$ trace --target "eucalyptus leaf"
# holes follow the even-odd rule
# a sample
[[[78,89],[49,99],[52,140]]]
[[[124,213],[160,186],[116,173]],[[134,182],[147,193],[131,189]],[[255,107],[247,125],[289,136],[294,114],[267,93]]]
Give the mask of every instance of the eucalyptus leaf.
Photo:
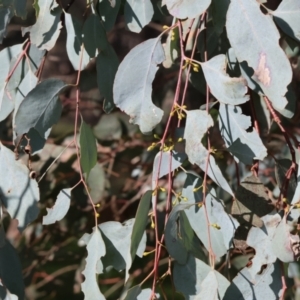
[[[151,97],[152,89],[152,82],[158,69],[157,64],[161,64],[164,59],[164,52],[161,44],[160,39],[150,39],[133,48],[120,64],[115,78],[113,90],[115,104],[122,110],[126,112],[130,117],[130,122],[140,125],[140,130],[144,133],[149,133],[161,120],[163,115],[163,111],[152,103]]]
[[[136,1],[134,0],[126,0],[125,6],[124,10],[125,20],[129,29],[130,30],[134,32],[139,33],[142,29],[145,26],[150,22],[153,16],[154,12],[153,6],[151,0]]]
[[[96,164],[97,162],[97,147],[95,138],[92,130],[89,125],[88,125],[82,120],[80,130],[80,162],[84,173],[86,173],[86,177],[88,178],[90,172]]]
[[[55,204],[52,209],[46,208],[47,210],[47,215],[43,217],[43,225],[47,225],[52,224],[63,219],[67,213],[69,209],[71,200],[70,198],[71,196],[71,189],[63,189],[58,195]]]
[[[106,0],[100,0],[98,4],[98,10],[99,14],[101,17],[103,25],[106,31],[110,31],[113,27],[115,24],[116,20],[121,4],[121,0],[116,0],[112,1]]]
[[[29,171],[27,167],[19,161],[16,161],[14,153],[0,143],[0,168],[2,176],[1,175],[0,188],[1,202],[7,210],[11,217],[17,219],[19,229],[23,230],[26,225],[36,219],[39,212],[37,205],[39,198],[39,191],[37,182],[29,177]]]
[[[261,12],[259,4],[255,1],[243,0],[232,0],[229,6],[227,17],[226,27],[229,41],[234,50],[239,62],[246,61],[250,67],[255,71],[252,77],[260,86],[264,93],[271,101],[275,109],[284,109],[287,104],[285,96],[287,92],[287,87],[291,81],[292,77],[292,72],[290,64],[284,52],[279,45],[279,40],[280,36],[278,31],[270,16],[266,15]],[[268,37],[266,40],[266,32],[268,32]]]
[[[23,36],[28,32],[30,33],[30,37],[31,43],[35,44],[39,49],[46,50],[48,51],[52,49],[56,43],[62,27],[60,17],[62,11],[59,5],[55,1],[51,0],[39,0],[38,4],[40,9],[36,22],[34,25],[26,28],[22,28],[22,32]]]

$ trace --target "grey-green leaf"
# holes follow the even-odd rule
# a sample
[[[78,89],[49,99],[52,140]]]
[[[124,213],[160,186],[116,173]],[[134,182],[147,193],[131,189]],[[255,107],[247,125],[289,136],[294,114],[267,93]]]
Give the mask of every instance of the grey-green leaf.
[[[29,171],[27,167],[19,161],[16,161],[14,153],[0,143],[0,165],[1,179],[0,183],[1,197],[1,201],[6,208],[12,219],[13,218],[18,219],[18,227],[23,230],[26,225],[36,219],[39,212],[37,205],[39,198],[39,191],[37,183],[35,180],[30,179],[29,175]]]
[[[151,0],[136,1],[134,0],[127,0],[125,4],[124,14],[125,16],[125,20],[129,29],[134,32],[139,33],[142,29],[145,26],[150,22],[153,16],[154,12],[153,6]]]
[[[239,62],[247,61],[248,65],[254,70],[254,74],[252,78],[259,84],[265,94],[271,101],[275,109],[283,109],[287,103],[285,96],[287,92],[287,87],[291,81],[292,77],[292,72],[290,64],[284,52],[279,45],[279,41],[280,35],[275,25],[270,16],[266,15],[261,12],[259,4],[255,1],[243,0],[232,0],[228,10],[226,27],[230,43],[234,50]],[[268,38],[264,35],[268,31]]]
[[[132,259],[133,260],[136,254],[145,231],[148,221],[148,215],[150,207],[152,196],[152,192],[153,191],[149,190],[143,196],[140,201],[137,211],[132,231],[130,251]]]
[[[105,97],[104,102],[104,112],[109,113],[114,109],[113,94],[113,85],[116,73],[119,65],[119,61],[117,56],[113,48],[109,44],[106,50],[100,52],[97,57],[96,61],[97,75],[97,83],[101,94]]]
[[[80,161],[84,174],[85,172],[88,179],[89,175],[89,174],[92,169],[96,164],[97,160],[97,149],[96,140],[94,136],[93,132],[89,125],[87,125],[82,119],[82,121],[80,129]]]
[[[101,164],[97,163],[96,163],[94,167],[92,168],[86,181],[89,188],[90,195],[92,199],[94,204],[99,203],[103,196],[104,196],[106,179],[105,178],[105,173],[103,168]]]
[[[162,6],[166,5],[168,10],[170,14],[177,18],[181,19],[185,19],[187,18],[191,19],[201,15],[209,6],[211,2],[211,0],[204,0],[200,1],[196,0],[184,0],[186,1],[178,0],[163,0],[162,2]]]
[[[184,295],[185,299],[195,300],[197,295],[201,292],[201,284],[211,271],[211,267],[206,264],[202,261],[193,257],[194,256],[190,255],[189,256],[187,263],[183,265],[181,265],[176,262],[174,264],[173,273],[174,283],[176,290]],[[221,300],[230,284],[228,280],[222,275],[218,272],[214,271],[214,274],[218,283],[218,292]],[[231,299],[237,299],[236,297]]]
[[[96,274],[99,274],[103,272],[103,267],[101,261],[101,257],[103,257],[107,251],[99,229],[97,227],[93,229],[93,233],[88,237],[87,250],[88,254],[86,258],[86,264],[85,268],[82,273],[84,275],[85,279],[81,285],[82,291],[85,295],[85,299],[90,299],[105,300],[105,298],[101,292],[98,285]]]
[[[83,41],[87,52],[91,58],[95,57],[97,52],[97,49],[105,50],[108,44],[105,30],[98,16],[94,14],[91,14],[87,19],[84,24],[83,29]]]
[[[226,145],[229,149],[234,155],[237,161],[240,160],[246,164],[252,164],[253,159],[257,159],[262,160],[267,156],[267,150],[259,136],[256,130],[253,127],[252,132],[246,131],[251,125],[251,118],[242,114],[241,108],[236,106],[228,105],[221,103],[219,111],[219,126],[221,134],[224,140]]]
[[[120,7],[121,3],[121,0],[109,1],[111,0],[100,0],[98,6],[98,11],[103,23],[103,25],[106,31],[110,31],[113,27],[115,23]],[[112,4],[114,1],[114,7]]]
[[[215,97],[218,100],[222,103],[235,105],[242,104],[249,100],[249,95],[246,95],[247,91],[247,83],[245,79],[241,77],[237,78],[230,78],[226,72],[226,57],[223,53],[219,55],[215,56],[207,62],[201,64],[205,78],[211,90],[211,92]]]
[[[149,133],[161,120],[163,115],[163,111],[152,103],[151,97],[152,91],[152,82],[158,69],[157,65],[163,62],[164,58],[164,52],[160,40],[161,39],[150,39],[140,44],[131,50],[119,66],[115,79],[113,90],[115,104],[122,110],[126,112],[131,118],[131,122],[140,126],[140,130],[144,133]]]
[[[66,44],[66,48],[68,56],[69,59],[74,69],[74,70],[78,70],[79,66],[80,59],[81,53],[81,47],[83,42],[82,39],[82,30],[80,22],[76,18],[71,15],[67,13],[65,13],[65,26],[67,34]],[[84,47],[83,51],[82,60],[81,70],[85,68],[89,62],[90,58]]]
[[[56,43],[58,37],[60,33],[60,30],[62,26],[60,21],[61,9],[59,5],[55,1],[51,0],[39,0],[38,6],[39,4],[40,9],[36,23],[32,26],[22,29],[22,34],[24,35],[28,32],[30,33],[30,37],[31,43],[35,44],[38,48],[47,50],[48,51],[52,49]]]
[[[297,0],[283,0],[275,11],[271,12],[269,12],[273,15],[276,22],[283,31],[290,36],[300,41],[300,25],[299,21],[300,9],[300,2]]]
[[[52,208],[46,208],[47,210],[47,215],[43,217],[43,221],[42,223],[43,225],[47,225],[52,224],[63,219],[67,213],[69,209],[71,200],[71,189],[63,189],[58,195],[55,204]]]
[[[15,119],[15,130],[16,134],[20,137],[24,134],[28,133],[31,128],[35,129],[39,133],[42,138],[49,128],[59,120],[61,113],[62,109],[62,105],[58,97],[58,96],[67,85],[63,81],[56,79],[47,79],[39,84],[32,90],[28,93],[24,100],[21,103],[17,111]],[[30,115],[30,118],[27,117]]]

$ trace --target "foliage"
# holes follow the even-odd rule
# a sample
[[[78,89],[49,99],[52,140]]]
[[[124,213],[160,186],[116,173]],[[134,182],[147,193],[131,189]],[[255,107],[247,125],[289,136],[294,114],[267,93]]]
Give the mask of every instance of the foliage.
[[[1,204],[0,257],[1,299],[42,299],[50,290],[49,299],[157,299],[288,299],[293,292],[288,283],[291,270],[296,269],[292,277],[298,277],[297,261],[300,256],[299,222],[300,218],[300,175],[297,162],[300,158],[298,99],[300,95],[300,45],[299,0],[269,1],[243,0],[185,0],[144,1],[122,0],[71,1],[37,0],[33,1],[0,0],[0,40],[3,44],[0,53],[0,117],[1,125],[0,162],[0,194]],[[69,76],[49,72],[50,57],[58,50],[64,52],[62,61],[71,70]],[[59,284],[71,289],[73,284],[59,283],[54,279],[72,271],[74,291],[59,295]],[[130,34],[131,46],[126,50],[117,31],[120,26],[127,26],[123,34]],[[23,37],[12,42],[10,25],[17,21]],[[49,266],[52,259],[65,266]],[[45,278],[37,279],[41,274],[46,274]]]

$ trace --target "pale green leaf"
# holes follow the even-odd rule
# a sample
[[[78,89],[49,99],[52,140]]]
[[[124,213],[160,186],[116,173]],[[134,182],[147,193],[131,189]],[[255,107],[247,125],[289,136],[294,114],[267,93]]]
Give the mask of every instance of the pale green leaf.
[[[89,300],[90,299],[105,300],[105,298],[101,292],[98,285],[96,274],[99,274],[103,272],[103,267],[101,261],[101,257],[103,257],[107,251],[99,229],[94,227],[93,232],[89,237],[89,240],[87,244],[87,250],[88,254],[86,258],[86,264],[85,268],[82,273],[84,275],[85,279],[81,285],[82,291],[85,295],[85,299]]]
[[[144,0],[140,1],[132,0],[126,0],[124,12],[125,18],[126,23],[129,29],[130,30],[134,32],[139,33],[142,29],[145,26],[150,22],[153,16],[154,12],[153,6],[151,0]]]
[[[89,192],[94,204],[99,203],[103,196],[104,196],[105,186],[105,173],[103,167],[98,163],[96,163],[94,167],[91,170],[88,177],[86,182],[89,188]]]
[[[163,0],[162,2],[162,6],[166,5],[168,10],[170,14],[177,18],[181,19],[185,19],[187,18],[191,19],[196,17],[202,14],[209,6],[211,2],[211,0],[201,0],[203,1],[195,0],[184,0],[186,1],[178,0]]]
[[[269,12],[273,15],[276,22],[283,31],[290,36],[300,41],[300,24],[299,20],[300,10],[300,2],[297,0],[283,0],[275,11],[271,12]]]
[[[66,48],[68,56],[69,59],[74,69],[74,70],[78,70],[81,54],[81,47],[83,42],[82,39],[82,31],[80,22],[76,18],[71,15],[67,13],[65,13],[65,26],[67,34],[66,44]],[[85,48],[83,51],[81,69],[85,68],[89,62],[90,58]]]
[[[69,209],[71,201],[71,189],[64,189],[62,190],[61,190],[57,197],[55,204],[52,208],[46,208],[47,212],[47,215],[43,217],[42,225],[47,225],[52,224],[63,219],[67,213]]]
[[[201,64],[206,81],[210,88],[212,93],[218,101],[222,103],[235,105],[242,104],[249,100],[249,95],[246,95],[247,91],[247,83],[245,79],[241,77],[237,78],[230,78],[226,72],[226,57],[223,53],[214,57],[206,62]]]
[[[56,79],[47,79],[39,84],[32,90],[30,91],[21,103],[16,113],[15,120],[15,131],[18,137],[20,137],[24,134],[28,133],[30,129],[34,129],[43,137],[48,129],[59,120],[61,113],[62,109],[62,105],[58,97],[58,96],[67,85],[63,81]],[[30,118],[27,117],[30,115]]]
[[[92,169],[96,164],[97,160],[97,147],[95,138],[92,130],[89,125],[86,124],[82,118],[82,121],[80,129],[80,161],[84,174],[85,172],[88,179],[89,175],[89,174]]]
[[[60,21],[61,9],[55,1],[51,0],[39,0],[39,4],[40,10],[35,24],[32,26],[26,28],[22,28],[22,34],[24,35],[28,32],[30,33],[30,37],[31,43],[35,44],[39,49],[43,49],[48,51],[52,49],[56,43],[58,37],[60,33],[60,30],[62,26]]]
[[[259,136],[256,130],[253,128],[251,132],[247,131],[251,124],[251,118],[242,114],[241,108],[236,106],[228,105],[221,103],[219,111],[219,126],[221,134],[229,151],[233,153],[237,161],[240,160],[246,164],[252,164],[253,159],[263,160],[267,155],[267,150]]]
[[[149,133],[161,120],[163,115],[163,111],[152,103],[151,97],[152,91],[152,82],[158,69],[158,65],[164,60],[164,52],[160,40],[156,38],[154,39],[150,39],[140,44],[131,50],[121,63],[118,69],[115,79],[113,90],[115,104],[122,110],[126,112],[130,117],[130,122],[140,125],[140,130],[144,133]]]
[[[202,291],[201,284],[208,275],[212,270],[211,267],[206,264],[202,261],[193,257],[190,254],[187,263],[183,265],[181,265],[175,262],[172,274],[174,279],[174,283],[176,290],[184,295],[185,299],[195,300],[197,295]],[[219,296],[222,300],[227,288],[230,284],[228,280],[222,275],[218,272],[214,271],[216,278]],[[234,299],[239,299],[237,298],[231,298]]]
[[[264,93],[271,101],[275,109],[281,110],[288,104],[285,96],[287,92],[287,87],[291,81],[292,77],[292,70],[289,61],[284,52],[279,45],[279,41],[280,35],[271,17],[262,13],[259,5],[256,1],[242,0],[232,0],[228,10],[226,27],[230,43],[233,48],[239,62],[246,61],[254,71],[252,78],[259,84]],[[268,34],[268,38],[266,38],[266,31]]]
[[[119,61],[117,56],[113,48],[109,44],[105,51],[101,51],[98,55],[96,60],[97,76],[97,82],[101,95],[105,96],[104,103],[104,112],[109,113],[114,109],[113,94],[113,85],[116,73],[119,65]]]
[[[29,177],[29,170],[23,163],[15,160],[15,154],[0,143],[0,167],[1,179],[0,183],[1,201],[6,208],[12,219],[13,218],[18,219],[18,227],[23,230],[26,225],[36,219],[39,212],[37,205],[39,198],[39,191],[37,182]]]
[[[252,279],[247,267],[243,268],[233,280],[231,284],[228,288],[224,296],[223,300],[245,300],[262,299],[275,300],[280,299],[283,291],[282,288],[282,275],[280,263],[276,262],[275,264],[267,264],[260,274],[256,275],[254,280]]]

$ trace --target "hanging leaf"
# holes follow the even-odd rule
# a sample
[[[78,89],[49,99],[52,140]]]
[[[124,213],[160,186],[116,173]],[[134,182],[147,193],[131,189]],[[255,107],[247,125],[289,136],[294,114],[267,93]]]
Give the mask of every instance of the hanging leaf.
[[[139,300],[150,299],[150,298],[152,294],[152,289],[148,288],[149,289],[143,289],[142,291],[140,284],[129,289],[126,294],[124,298],[121,299],[124,300]],[[156,293],[155,296],[157,297],[154,299],[160,299],[160,295]]]
[[[246,178],[238,187],[236,194],[236,198],[233,203],[232,208],[232,215],[238,219],[240,223],[250,223],[257,227],[263,227],[263,222],[260,218],[272,212],[275,207],[269,199],[264,186],[257,177],[252,175]]]
[[[176,290],[184,295],[185,299],[195,300],[197,295],[201,292],[201,284],[209,274],[212,270],[211,267],[206,264],[200,260],[193,257],[190,254],[187,263],[183,265],[181,265],[176,262],[174,264],[173,273],[174,283]],[[219,296],[222,300],[227,288],[230,284],[228,280],[222,275],[218,272],[214,271],[216,278]],[[231,298],[234,299],[239,299],[237,298]]]
[[[105,245],[100,232],[98,228],[94,228],[93,233],[89,236],[89,240],[87,244],[87,250],[88,254],[86,258],[86,264],[85,268],[82,273],[84,275],[85,279],[81,285],[82,291],[85,295],[85,299],[92,299],[105,300],[105,298],[101,292],[98,285],[96,274],[101,274],[103,271],[103,266],[101,262],[101,257],[105,256],[106,250]]]
[[[234,155],[236,160],[239,161],[240,160],[246,164],[252,164],[253,159],[257,159],[262,160],[267,156],[267,150],[263,144],[257,132],[253,128],[252,132],[245,131],[251,126],[251,118],[242,114],[241,108],[236,106],[226,105],[221,103],[219,111],[219,126],[221,134],[229,151]]]
[[[208,251],[211,250],[214,254],[218,258],[224,255],[233,245],[232,245],[234,234],[239,224],[234,218],[225,212],[223,204],[216,199],[215,195],[215,191],[212,189],[210,193],[206,196],[205,206],[194,205],[187,209],[185,211],[191,226],[197,235]],[[215,227],[210,225],[215,224]]]
[[[282,291],[282,283],[281,278],[282,275],[280,267],[279,262],[274,263],[276,264],[269,264],[264,268],[260,274],[256,275],[253,281],[247,267],[243,268],[233,280],[231,284],[228,288],[224,296],[223,300],[241,299],[246,300],[261,299],[276,300],[280,298]]]
[[[62,27],[60,19],[61,12],[61,8],[55,1],[51,0],[39,0],[38,4],[40,9],[36,22],[34,25],[26,28],[22,28],[22,32],[23,36],[28,32],[30,33],[30,39],[31,43],[36,45],[39,49],[43,49],[48,51],[52,49],[56,43]]]
[[[15,130],[16,134],[20,137],[24,134],[28,133],[31,128],[35,129],[39,133],[41,137],[44,137],[45,132],[54,124],[59,120],[61,114],[62,108],[62,104],[58,98],[58,94],[67,86],[63,81],[56,79],[47,79],[39,84],[32,90],[30,91],[20,105],[17,111],[15,118]],[[27,117],[30,115],[30,118]]]
[[[160,39],[150,39],[132,49],[119,66],[115,79],[113,90],[115,103],[120,109],[125,111],[130,117],[130,122],[140,125],[140,130],[144,133],[149,133],[161,120],[163,115],[163,111],[154,105],[151,100],[152,88],[152,82],[158,69],[157,64],[161,64],[164,59],[164,54]]]
[[[86,178],[88,178],[90,172],[97,162],[97,147],[95,138],[92,129],[82,120],[80,130],[80,162],[84,173],[86,173]]]
[[[211,10],[212,14],[213,22],[216,32],[220,34],[222,33],[225,26],[226,20],[226,16],[227,12],[230,2],[230,0],[226,0],[220,1],[216,0],[212,0]]]
[[[91,170],[88,177],[86,182],[89,188],[89,192],[94,204],[95,204],[99,203],[103,196],[104,196],[106,179],[105,178],[105,173],[103,168],[101,164],[97,163],[96,163],[94,167]]]
[[[207,83],[211,89],[211,93],[216,97],[216,99],[222,103],[235,105],[244,103],[249,100],[249,95],[246,95],[247,91],[246,81],[243,77],[237,78],[233,78],[229,77],[226,73],[226,57],[223,53],[214,57],[206,62],[201,64]]]
[[[83,42],[85,46],[85,48],[90,57],[91,58],[95,57],[97,52],[97,49],[105,50],[106,49],[108,44],[105,30],[98,16],[94,14],[91,14],[87,19],[84,24],[83,29]]]
[[[67,13],[65,13],[65,26],[67,34],[66,43],[66,48],[68,56],[69,59],[74,69],[74,70],[78,70],[79,66],[80,59],[81,53],[81,47],[83,42],[82,39],[82,26],[78,20],[74,17],[71,15]],[[82,69],[83,71],[89,62],[90,58],[88,54],[85,49],[83,50],[81,70]]]
[[[276,22],[283,31],[290,36],[295,39],[299,41],[300,41],[300,30],[299,17],[298,19],[300,12],[300,2],[297,0],[283,0],[275,11],[269,11],[271,12],[269,13],[273,15]]]
[[[29,177],[29,171],[27,167],[19,161],[16,161],[14,153],[0,143],[0,167],[1,173],[0,188],[1,202],[6,208],[11,217],[17,219],[19,229],[23,230],[26,225],[36,219],[39,212],[37,205],[39,198],[39,191],[37,182]]]
[[[105,97],[104,104],[104,112],[109,113],[114,109],[113,94],[113,84],[117,70],[119,65],[119,61],[117,56],[113,48],[109,44],[105,51],[101,51],[98,55],[96,60],[97,76],[97,83],[101,94]]]
[[[192,19],[196,17],[201,15],[209,6],[211,2],[211,0],[201,0],[203,1],[191,0],[184,1],[178,0],[163,0],[162,2],[162,6],[166,5],[168,10],[170,14],[177,18],[181,19],[185,19],[187,18]]]
[[[47,210],[47,215],[43,217],[43,221],[42,223],[43,225],[47,225],[52,224],[63,219],[69,210],[70,204],[71,189],[63,189],[58,195],[55,204],[52,209],[46,208]]]
[[[148,215],[150,207],[152,196],[152,191],[150,190],[145,193],[141,199],[138,207],[132,231],[131,240],[130,251],[132,260],[133,260],[136,254],[142,239],[144,235],[145,231],[148,221]]]
[[[184,134],[184,138],[186,141],[186,145],[185,150],[188,156],[189,160],[192,164],[196,164],[211,177],[211,179],[230,194],[233,195],[233,193],[227,181],[224,177],[221,171],[217,165],[213,156],[209,154],[208,150],[204,147],[202,143],[202,139],[206,133],[209,127],[213,126],[213,121],[210,115],[206,111],[200,110],[192,110],[186,112],[187,116],[186,125]],[[208,165],[206,169],[207,159],[208,154],[209,156]]]
[[[272,239],[276,230],[277,226],[281,220],[280,214],[274,213],[276,214],[269,214],[261,218],[264,224],[261,228],[257,227],[251,227],[251,228],[248,234],[247,240],[247,244],[251,247],[255,249],[255,255],[252,259],[252,263],[250,268],[248,268],[248,271],[251,276],[252,280],[254,280],[255,276],[260,272],[263,266],[267,264],[271,264],[275,262],[277,258],[273,251],[272,243]]]
[[[103,25],[106,31],[110,31],[113,27],[115,24],[116,20],[121,4],[121,0],[116,0],[112,1],[106,0],[100,0],[98,4],[98,12],[101,17]]]
[[[290,64],[284,52],[279,45],[279,40],[280,36],[278,31],[270,16],[265,15],[261,12],[259,4],[255,1],[243,0],[232,0],[228,10],[226,27],[230,43],[233,48],[239,62],[246,61],[250,67],[255,71],[252,77],[260,86],[265,94],[271,101],[275,109],[284,109],[287,104],[285,96],[287,92],[287,87],[292,78],[292,72]],[[268,38],[266,39],[266,32],[268,32]]]
[[[126,24],[131,31],[138,33],[142,30],[142,28],[146,26],[152,19],[154,12],[153,6],[151,0],[136,1],[134,0],[127,0],[125,4],[124,12]]]
[[[203,186],[202,188],[203,179],[200,177],[194,174],[187,172],[185,181],[184,186],[182,190],[182,197],[186,197],[186,203],[194,205],[195,203],[199,203],[203,201]]]
[[[18,254],[16,250],[4,236],[2,237],[3,241],[0,247],[0,276],[2,284],[1,288],[3,284],[8,290],[7,294],[4,300],[13,300],[24,299],[25,295],[25,289],[22,272],[22,268]],[[2,235],[5,235],[4,231]],[[16,295],[15,298],[12,296]],[[11,293],[15,295],[11,295]]]
[[[136,219],[130,219],[122,224],[121,223],[112,221],[103,223],[98,226],[103,236],[106,246],[107,251],[105,256],[102,260],[105,266],[112,266],[118,271],[126,269],[126,281],[127,281],[129,274],[128,272],[132,264],[131,247],[133,226]],[[146,233],[144,232],[142,238],[136,251],[136,255],[142,257],[146,246]]]

